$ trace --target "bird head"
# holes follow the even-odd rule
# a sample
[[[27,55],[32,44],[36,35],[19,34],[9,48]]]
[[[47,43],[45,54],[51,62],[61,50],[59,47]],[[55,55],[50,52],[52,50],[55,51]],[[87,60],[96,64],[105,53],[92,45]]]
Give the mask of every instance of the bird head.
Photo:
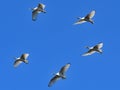
[[[21,58],[19,57],[20,58],[14,57],[14,58],[16,60]]]
[[[77,19],[81,19],[81,17],[77,17]]]

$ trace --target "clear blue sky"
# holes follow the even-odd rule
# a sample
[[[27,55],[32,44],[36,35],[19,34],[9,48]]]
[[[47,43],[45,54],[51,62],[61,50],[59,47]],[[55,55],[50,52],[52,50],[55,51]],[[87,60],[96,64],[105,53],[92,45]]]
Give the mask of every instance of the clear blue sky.
[[[119,18],[120,14],[119,10],[120,6],[120,0],[11,0],[2,0],[0,3],[0,9],[1,13],[0,22],[0,78],[0,90],[120,90],[120,58],[119,53],[120,47],[120,29]],[[53,85],[52,87],[48,88],[48,81],[54,76],[51,74],[58,72],[61,67],[62,66],[70,62],[71,66],[66,74],[68,79],[64,80],[60,80]],[[83,57],[82,54],[88,50],[84,46],[92,46],[100,42],[104,42],[103,51],[103,55],[96,53],[90,56]],[[73,25],[73,23],[77,21],[76,17],[81,17],[85,15],[91,11],[95,9],[96,13],[93,19],[95,23],[93,24],[89,23],[85,23],[80,25]],[[32,21],[31,16],[31,12],[30,8],[36,7],[38,3],[44,3],[46,6],[45,10],[48,12],[46,14],[42,13],[38,15],[37,21]],[[22,64],[17,68],[13,68],[14,57],[19,57],[23,53],[29,53],[30,55],[28,58],[30,64]]]

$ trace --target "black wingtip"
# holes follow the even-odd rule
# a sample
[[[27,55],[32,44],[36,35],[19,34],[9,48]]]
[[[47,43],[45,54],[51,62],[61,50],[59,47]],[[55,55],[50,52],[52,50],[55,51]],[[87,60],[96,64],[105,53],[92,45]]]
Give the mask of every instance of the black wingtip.
[[[51,87],[51,85],[48,85],[48,87]]]
[[[32,19],[32,21],[36,21],[36,19]]]

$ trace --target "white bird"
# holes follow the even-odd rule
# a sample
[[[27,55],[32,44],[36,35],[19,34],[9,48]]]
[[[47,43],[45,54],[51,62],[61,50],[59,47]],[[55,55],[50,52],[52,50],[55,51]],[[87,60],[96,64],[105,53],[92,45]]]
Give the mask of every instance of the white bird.
[[[71,64],[69,63],[66,64],[66,65],[61,68],[59,72],[55,74],[55,75],[50,81],[48,85],[48,87],[52,86],[55,82],[61,78],[64,79],[66,79],[65,72],[67,71]]]
[[[42,13],[40,12],[46,13],[45,9],[44,11],[45,5],[41,3],[39,4],[38,5],[38,6],[34,8],[32,8],[33,12],[32,10],[32,20],[35,21],[36,21],[38,13]]]
[[[26,54],[22,54],[21,57],[17,58],[16,59],[14,63],[14,67],[17,67],[23,62],[27,64],[28,64],[28,60],[27,59],[29,55],[28,53],[24,53]]]
[[[86,47],[89,49],[88,52],[85,53],[81,56],[87,56],[92,54],[96,52],[101,53],[102,53],[102,49],[101,48],[103,47],[103,43],[102,42],[98,44],[93,47]]]
[[[74,24],[74,25],[79,24],[86,23],[84,22],[89,22],[93,24],[95,22],[91,19],[94,17],[95,13],[94,9],[93,11],[92,11],[84,17],[80,18],[79,16],[78,18],[79,20],[75,23]]]

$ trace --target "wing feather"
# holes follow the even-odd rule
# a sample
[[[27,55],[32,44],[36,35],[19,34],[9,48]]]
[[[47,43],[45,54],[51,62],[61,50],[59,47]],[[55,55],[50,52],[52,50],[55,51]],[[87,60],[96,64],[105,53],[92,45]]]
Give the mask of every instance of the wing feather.
[[[45,5],[41,3],[38,5],[38,8],[43,9],[45,8]]]
[[[60,79],[60,76],[56,75],[50,80],[50,81],[48,85],[48,87],[51,87],[56,81]]]
[[[18,67],[22,62],[20,59],[18,61],[17,59],[14,63],[14,67]]]
[[[102,48],[103,47],[103,43],[98,43],[100,44],[96,45],[98,48]]]
[[[85,18],[91,19],[93,16],[94,18],[95,12],[94,10],[90,12]]]
[[[83,19],[81,19],[75,23],[74,24],[74,25],[81,24],[87,22]]]
[[[95,51],[92,49],[90,49],[90,50],[82,55],[83,56],[87,56],[92,54],[96,52],[97,51]]]
[[[38,12],[39,11],[35,10],[32,12],[32,20],[35,21],[37,20]]]
[[[71,64],[69,63],[66,64],[66,65],[62,67],[59,73],[64,74],[69,68]]]
[[[20,58],[26,60],[28,58],[29,54],[27,53],[23,54],[22,54]]]

